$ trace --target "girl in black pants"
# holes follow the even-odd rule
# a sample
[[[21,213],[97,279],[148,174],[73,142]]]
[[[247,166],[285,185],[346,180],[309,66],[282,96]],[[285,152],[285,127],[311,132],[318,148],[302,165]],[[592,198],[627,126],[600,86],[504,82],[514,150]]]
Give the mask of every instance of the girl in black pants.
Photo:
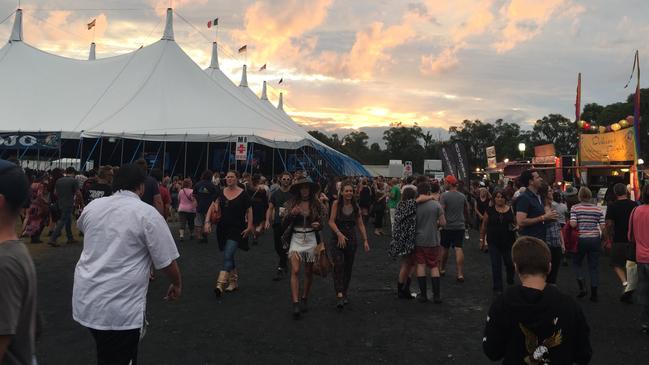
[[[347,294],[351,277],[352,269],[357,246],[355,227],[357,226],[361,234],[363,240],[364,248],[366,252],[370,249],[364,224],[360,209],[356,203],[354,197],[354,190],[351,182],[344,182],[341,187],[341,199],[337,200],[332,204],[329,225],[335,235],[332,239],[332,241],[328,248],[329,255],[333,262],[333,271],[334,285],[337,301],[336,306],[338,310],[342,310],[344,305],[348,303]]]

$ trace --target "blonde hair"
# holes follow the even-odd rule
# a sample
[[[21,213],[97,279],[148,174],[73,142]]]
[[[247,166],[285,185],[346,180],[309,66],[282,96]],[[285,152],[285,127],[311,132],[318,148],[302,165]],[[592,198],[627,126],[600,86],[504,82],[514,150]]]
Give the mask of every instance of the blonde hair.
[[[587,187],[582,186],[579,190],[578,194],[578,198],[580,202],[587,202],[591,200],[592,198],[592,194],[591,190]]]

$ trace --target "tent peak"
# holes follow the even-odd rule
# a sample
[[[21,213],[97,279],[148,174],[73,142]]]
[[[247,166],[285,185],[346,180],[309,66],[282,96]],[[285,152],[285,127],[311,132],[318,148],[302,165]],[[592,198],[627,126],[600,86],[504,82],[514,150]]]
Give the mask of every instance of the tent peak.
[[[248,87],[247,74],[247,67],[245,64],[243,65],[241,81],[239,86],[242,87]]]
[[[268,100],[267,93],[267,85],[266,81],[263,81],[263,85],[262,90],[261,100]]]
[[[165,40],[174,41],[173,20],[173,9],[168,7],[167,11],[165,28],[162,40]]]
[[[279,100],[277,108],[278,109],[283,111],[284,110],[283,107],[283,94],[281,91],[279,95]]]
[[[92,42],[90,46],[90,48],[88,60],[93,61],[91,60],[96,60],[96,46],[95,42]]]
[[[13,27],[9,42],[23,41],[23,37],[22,16],[22,9],[18,8],[15,13],[15,18]]]
[[[218,46],[216,40],[214,43],[213,41],[212,50],[211,63],[209,67],[210,68],[215,69],[219,69],[218,54]]]

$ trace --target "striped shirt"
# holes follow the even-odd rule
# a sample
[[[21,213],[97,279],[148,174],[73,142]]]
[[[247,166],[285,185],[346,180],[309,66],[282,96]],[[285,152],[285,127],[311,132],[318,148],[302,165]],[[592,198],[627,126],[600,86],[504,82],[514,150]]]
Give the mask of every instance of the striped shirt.
[[[600,237],[600,226],[605,223],[602,210],[596,205],[588,203],[580,203],[573,206],[570,212],[570,222],[576,221],[579,237]]]

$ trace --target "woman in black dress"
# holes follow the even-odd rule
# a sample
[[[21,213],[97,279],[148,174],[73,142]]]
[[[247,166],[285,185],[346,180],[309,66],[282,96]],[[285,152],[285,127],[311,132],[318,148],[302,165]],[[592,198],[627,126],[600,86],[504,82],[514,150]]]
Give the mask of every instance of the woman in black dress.
[[[238,273],[235,263],[235,255],[237,248],[247,251],[248,247],[247,237],[254,232],[253,217],[250,198],[237,183],[238,175],[237,171],[229,171],[226,176],[226,187],[220,191],[217,197],[208,210],[204,227],[206,233],[210,233],[212,224],[209,219],[215,209],[222,216],[217,224],[217,238],[219,249],[224,253],[224,262],[223,267],[218,276],[214,291],[215,295],[219,297],[226,291],[230,292],[238,289]]]
[[[504,262],[506,273],[506,280],[508,285],[514,284],[514,267],[512,261],[511,250],[516,237],[515,218],[511,206],[509,206],[502,191],[496,191],[493,197],[493,205],[487,208],[483,216],[483,221],[480,232],[480,248],[484,250],[488,249],[491,260],[493,284],[493,288],[494,292],[499,293],[503,292],[502,273],[502,267]]]
[[[363,242],[363,246],[366,253],[370,249],[361,211],[354,198],[354,189],[351,182],[343,182],[340,193],[342,198],[333,202],[328,224],[335,235],[328,246],[328,251],[333,263],[333,276],[337,302],[336,306],[338,310],[342,310],[344,305],[348,303],[347,295],[355,256],[357,248],[356,227],[359,229]]]

